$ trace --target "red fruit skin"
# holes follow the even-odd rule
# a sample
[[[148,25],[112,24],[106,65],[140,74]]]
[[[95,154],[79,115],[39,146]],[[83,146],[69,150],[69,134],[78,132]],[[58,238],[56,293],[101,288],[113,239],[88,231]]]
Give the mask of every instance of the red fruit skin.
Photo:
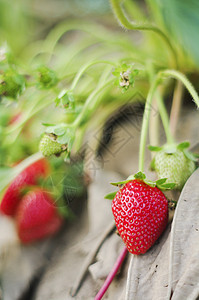
[[[44,238],[52,235],[57,232],[60,228],[63,220],[58,214],[56,206],[54,205],[54,201],[50,194],[46,191],[41,189],[35,189],[37,190],[31,191],[24,196],[21,201],[17,209],[16,216],[16,221],[18,234],[21,241],[23,244],[31,243]]]
[[[50,167],[48,161],[44,159],[40,159],[23,170],[12,182],[7,189],[4,195],[0,204],[0,211],[4,214],[10,216],[14,216],[18,205],[21,198],[21,190],[27,186],[30,185],[37,185],[39,178],[45,178],[49,173]]]
[[[117,229],[127,248],[130,253],[139,255],[140,254],[144,254],[155,242],[166,228],[168,221],[168,202],[164,194],[156,187],[152,187],[144,183],[143,181],[135,179],[125,184],[123,188],[118,191],[112,202],[112,209]]]

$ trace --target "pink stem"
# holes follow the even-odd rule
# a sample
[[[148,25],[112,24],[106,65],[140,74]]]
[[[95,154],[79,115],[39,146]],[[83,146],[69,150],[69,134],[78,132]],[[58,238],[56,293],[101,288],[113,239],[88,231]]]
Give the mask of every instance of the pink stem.
[[[118,258],[109,274],[106,279],[103,285],[100,290],[97,294],[94,300],[101,300],[103,296],[107,290],[109,286],[113,280],[118,271],[118,270],[122,264],[122,263],[126,256],[128,252],[127,248],[125,246]]]

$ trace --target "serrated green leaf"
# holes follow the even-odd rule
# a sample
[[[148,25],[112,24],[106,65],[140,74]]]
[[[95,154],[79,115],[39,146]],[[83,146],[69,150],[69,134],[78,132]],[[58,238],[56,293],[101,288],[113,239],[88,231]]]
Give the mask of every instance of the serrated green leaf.
[[[123,180],[125,181],[114,182],[116,183],[111,183],[111,185],[116,186],[125,184],[129,182],[131,180]]]
[[[157,151],[155,152],[162,150],[162,147],[157,146],[153,146],[149,145],[148,148],[150,151]]]
[[[160,185],[164,184],[167,180],[167,178],[164,178],[157,180],[156,183],[157,186]]]
[[[67,144],[68,142],[68,136],[66,132],[65,131],[64,135],[60,136],[59,135],[56,141],[61,144]]]
[[[58,136],[56,141],[61,144],[66,144],[69,152],[71,151],[74,141],[75,137],[75,131],[74,129],[70,127],[71,128],[65,128],[65,132],[62,136]]]
[[[157,187],[164,190],[167,190],[174,189],[174,188],[176,185],[176,183],[167,183],[163,184]]]
[[[47,127],[45,132],[48,133],[52,133],[56,135],[58,135],[55,133],[60,131],[61,132],[63,128],[65,131],[66,124],[62,123],[61,124],[50,126]]]
[[[191,144],[187,141],[180,143],[177,147],[177,149],[182,150],[188,148],[190,145]]]
[[[139,171],[140,172],[137,172],[134,176],[135,180],[136,179],[144,180],[146,177],[146,176],[143,172]]]
[[[117,192],[113,192],[108,194],[103,198],[110,200],[113,200]]]

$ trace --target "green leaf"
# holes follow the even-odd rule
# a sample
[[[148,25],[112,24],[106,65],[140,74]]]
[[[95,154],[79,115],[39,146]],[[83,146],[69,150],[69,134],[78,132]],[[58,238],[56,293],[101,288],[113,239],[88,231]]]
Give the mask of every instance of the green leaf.
[[[174,188],[176,185],[176,183],[167,183],[163,184],[157,187],[163,190],[169,190],[174,189]]]
[[[162,150],[162,147],[154,146],[149,145],[148,148],[150,151],[157,151],[155,152]]]
[[[127,183],[131,180],[123,180],[125,181],[120,181],[115,183],[111,183],[111,185],[116,186],[122,185]]]
[[[54,133],[58,136],[62,136],[66,131],[65,128],[62,127],[58,127],[54,129]]]
[[[66,129],[66,124],[64,123],[59,123],[61,124],[51,126],[47,126],[46,130],[44,131],[47,133],[52,133],[56,135],[63,135],[65,133]]]
[[[134,175],[134,178],[137,179],[143,180],[147,177],[146,176],[143,172],[140,171]]]
[[[113,192],[108,194],[103,198],[110,200],[113,200],[117,192]]]
[[[68,151],[70,152],[72,148],[74,142],[75,136],[75,129],[71,127],[67,127],[69,128],[65,128],[65,132],[62,136],[58,136],[57,140],[56,141],[61,144],[67,144]]]
[[[167,178],[164,178],[157,180],[156,183],[157,186],[160,185],[164,184],[167,180]]]
[[[187,141],[180,143],[177,147],[177,149],[182,150],[188,148],[190,145],[191,144]]]

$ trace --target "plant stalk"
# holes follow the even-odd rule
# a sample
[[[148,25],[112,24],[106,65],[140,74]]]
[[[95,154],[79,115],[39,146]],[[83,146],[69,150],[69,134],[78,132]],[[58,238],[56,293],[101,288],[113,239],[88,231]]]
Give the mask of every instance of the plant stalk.
[[[104,63],[102,64],[107,64],[111,65],[116,66],[116,64],[112,62],[104,60],[96,60],[98,61],[94,61],[90,62],[82,67],[75,77],[72,83],[71,88],[70,90],[74,90],[77,85],[78,82],[81,77],[87,69],[94,65]]]
[[[97,294],[94,300],[101,300],[103,296],[107,290],[109,286],[113,280],[117,273],[125,258],[128,252],[127,248],[125,246],[118,258],[109,274],[106,279],[103,285],[100,290]]]
[[[146,31],[144,30],[152,31],[156,33],[160,36],[161,36],[163,40],[164,40],[171,52],[175,63],[175,67],[179,66],[178,65],[177,57],[176,52],[167,36],[162,30],[155,26],[151,24],[140,23],[138,24],[134,23],[129,21],[122,8],[120,4],[122,2],[118,0],[110,0],[111,6],[112,4],[112,9],[117,19],[121,25],[122,26],[127,29],[134,30],[141,30]]]
[[[159,90],[157,90],[156,95],[157,100],[158,104],[158,107],[160,114],[163,125],[167,140],[167,144],[174,144],[174,139],[172,134],[170,130],[169,120],[166,108],[165,107],[163,100],[162,95],[161,95]]]
[[[198,109],[199,107],[199,97],[195,89],[192,84],[185,75],[178,71],[174,70],[168,70],[161,71],[158,73],[158,77],[161,78],[167,77],[171,77],[178,80],[182,82],[189,92],[192,97],[193,97],[193,101],[194,101]]]
[[[181,106],[182,105],[182,101],[183,87],[182,82],[178,81],[177,82],[174,92],[173,99],[170,116],[170,129],[173,136],[175,136],[176,131],[177,127],[177,123],[179,118]]]
[[[150,115],[153,98],[154,94],[158,84],[157,77],[152,83],[147,96],[144,112],[143,117],[143,121],[142,125],[140,141],[139,154],[139,171],[144,171],[144,163],[145,153],[147,134],[148,128]]]
[[[104,85],[99,87],[93,91],[87,99],[85,104],[84,104],[83,108],[81,112],[76,119],[73,124],[74,127],[78,127],[81,123],[85,117],[85,116],[89,111],[89,113],[93,112],[96,108],[98,104],[99,98],[98,100],[98,95],[101,91],[109,86],[115,79],[109,79]]]

